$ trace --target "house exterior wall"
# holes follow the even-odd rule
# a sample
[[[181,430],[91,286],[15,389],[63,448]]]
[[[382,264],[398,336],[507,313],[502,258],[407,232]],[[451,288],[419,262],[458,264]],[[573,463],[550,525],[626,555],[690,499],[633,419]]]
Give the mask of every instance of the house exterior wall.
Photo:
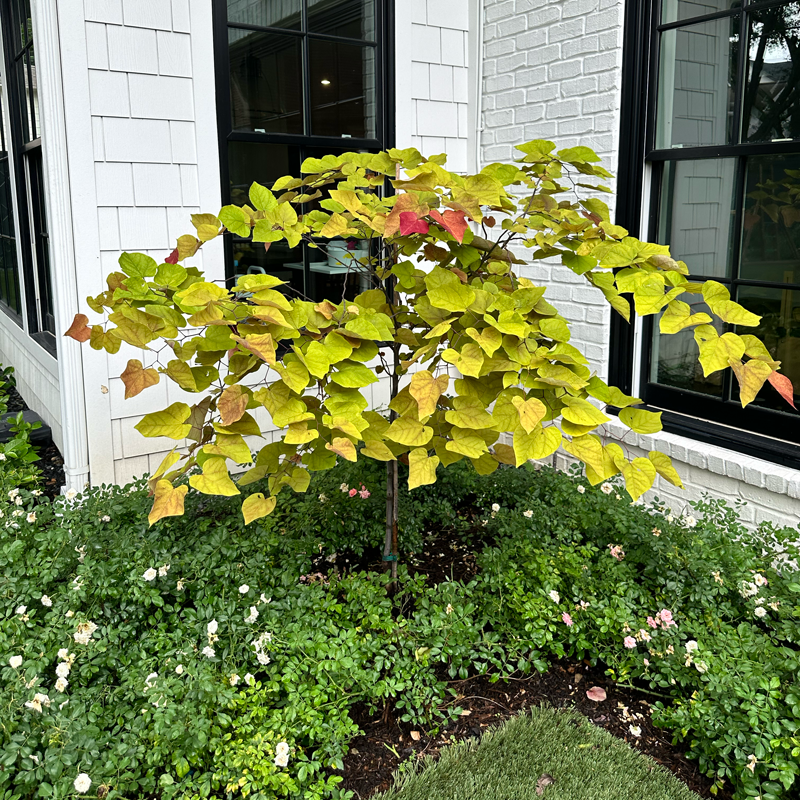
[[[618,124],[621,95],[624,0],[485,0],[481,151],[483,163],[514,158],[513,144],[538,138],[555,140],[560,148],[582,143],[596,150],[609,170],[617,170],[619,153]],[[680,491],[659,477],[645,501],[657,496],[679,512],[706,490],[731,502],[748,501],[740,515],[750,526],[765,521],[794,526],[800,525],[800,472],[666,432],[648,436],[635,435],[615,419],[606,426],[611,437],[622,439],[630,456],[640,456],[655,448],[671,456],[687,490]],[[600,293],[566,268],[544,262],[522,269],[523,274],[548,287],[546,295],[573,324],[573,343],[581,348],[602,377],[608,375],[610,310]],[[572,457],[560,450],[552,461],[562,469],[572,462]]]

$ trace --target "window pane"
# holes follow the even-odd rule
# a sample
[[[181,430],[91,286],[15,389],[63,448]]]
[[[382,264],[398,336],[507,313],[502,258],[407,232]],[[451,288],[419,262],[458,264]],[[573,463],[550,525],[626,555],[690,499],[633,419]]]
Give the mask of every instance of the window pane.
[[[375,40],[375,9],[374,0],[309,0],[308,7],[308,29],[312,32],[319,32],[344,37],[368,40]]]
[[[373,47],[309,39],[310,57],[311,128],[314,135],[374,138],[376,134],[375,52]]]
[[[706,377],[698,360],[698,347],[694,338],[694,328],[687,328],[676,334],[661,334],[656,326],[653,338],[650,381],[663,385],[711,396],[722,398],[723,382],[723,372],[719,371]],[[677,299],[689,305],[692,314],[710,312],[700,295],[684,294]],[[722,322],[715,318],[713,323],[721,335]]]
[[[700,159],[664,163],[659,226],[659,242],[670,246],[674,258],[685,261],[692,275],[716,278],[730,277],[733,223],[736,159]]]
[[[755,157],[748,160],[745,191],[744,228],[742,234],[740,277],[750,280],[800,284],[800,155]]]
[[[745,94],[743,115],[744,137],[747,141],[764,141],[800,138],[800,9],[800,3],[794,2],[786,5],[751,12],[751,19],[748,58],[748,81]]]
[[[229,22],[234,23],[274,27],[297,29],[301,28],[301,0],[227,0],[227,17]]]
[[[234,130],[244,131],[303,134],[301,46],[298,37],[232,28],[228,30],[231,82],[232,122]]]
[[[755,335],[766,345],[774,359],[781,362],[781,372],[791,379],[796,391],[800,384],[800,291],[788,289],[780,289],[740,286],[737,301],[751,311],[762,316],[761,324],[756,328],[746,328],[737,330],[740,334],[745,333]],[[768,384],[759,394],[753,404],[786,412],[790,410],[785,401]],[[800,400],[796,392],[795,397],[796,401]]]
[[[741,0],[663,0],[661,24],[679,21],[708,14],[724,11],[741,6]]]
[[[21,310],[19,299],[16,240],[13,204],[14,188],[12,184],[10,168],[10,155],[6,149],[10,138],[4,113],[3,96],[3,88],[0,84],[0,300],[19,314]]]
[[[666,148],[722,144],[731,140],[734,87],[738,46],[738,15],[662,32],[661,44],[657,114],[656,148]]]

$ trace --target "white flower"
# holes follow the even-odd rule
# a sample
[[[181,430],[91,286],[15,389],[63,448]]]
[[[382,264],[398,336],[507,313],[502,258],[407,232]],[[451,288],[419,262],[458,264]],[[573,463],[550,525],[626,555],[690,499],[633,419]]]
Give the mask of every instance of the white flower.
[[[69,489],[65,494],[66,499],[71,502],[73,500],[74,500],[77,495],[77,491],[73,488],[74,489]]]
[[[78,553],[78,559],[80,563],[83,563],[86,553],[86,547],[84,544],[83,546],[74,548],[75,552]]]
[[[754,595],[758,593],[758,587],[753,583],[744,582],[742,587],[740,590],[740,595],[746,598]]]
[[[151,672],[145,679],[145,691],[153,687],[158,677],[158,672]]]
[[[607,495],[612,493],[613,491],[613,487],[610,483],[606,482],[600,486],[602,492]]]
[[[74,611],[72,610],[68,610],[65,615],[66,618],[72,618],[74,615]]]
[[[42,491],[37,489],[35,489],[31,491],[31,494],[36,497],[38,497],[42,495]]]
[[[290,751],[290,747],[286,742],[282,741],[277,744],[275,751],[277,755],[288,755]]]
[[[14,503],[18,506],[21,506],[23,503],[23,498],[19,496],[18,496],[14,499]]]
[[[248,584],[243,584],[238,588],[239,593],[244,595],[248,593],[250,588]]]
[[[286,754],[275,755],[274,761],[275,765],[279,767],[284,767],[288,766],[289,756],[288,758],[288,753]]]
[[[18,669],[22,665],[23,661],[23,657],[19,655],[15,655],[10,657],[9,661],[9,665],[14,669]]]
[[[615,494],[615,499],[617,500],[621,500],[621,495],[618,493]]]
[[[90,622],[79,623],[76,633],[73,636],[75,642],[84,645],[88,645],[94,632],[99,628],[94,622],[88,621]]]
[[[262,603],[267,604],[271,603],[271,598],[267,598],[265,594],[261,592],[259,604]]]
[[[697,524],[697,520],[691,515],[684,518],[683,522],[684,522],[685,527],[690,528],[694,528]]]
[[[71,662],[74,658],[74,653],[71,657],[67,648],[61,648],[58,652],[58,658],[64,661],[69,661]]]
[[[527,511],[523,512],[523,516],[530,519],[533,515],[533,511],[531,510],[525,510]]]
[[[760,606],[756,607],[754,611],[754,615],[758,618],[764,618],[767,614],[768,613],[766,609]]]
[[[498,513],[500,509],[500,505],[496,503],[493,503],[491,507],[492,511],[496,513],[497,511]]]
[[[104,515],[101,517],[101,521],[105,523],[106,523],[111,521],[111,517],[108,515]]]
[[[152,581],[156,578],[158,573],[153,567],[149,568],[143,573],[142,578],[146,581]]]
[[[218,622],[215,618],[207,624],[207,632],[209,636],[216,634],[218,629]]]
[[[65,692],[68,685],[68,681],[64,678],[58,678],[55,684],[55,688],[57,692],[61,693]]]
[[[15,610],[16,614],[21,616],[25,615],[27,610],[27,606],[25,605],[19,605]]]
[[[252,674],[248,672],[244,677],[244,681],[247,685],[252,686],[254,685],[255,681],[255,676]]]
[[[166,564],[159,567],[158,572],[158,576],[161,577],[166,577],[167,574],[170,568],[170,564]]]
[[[708,664],[704,661],[698,661],[694,664],[699,673],[704,674],[708,669]]]
[[[245,622],[249,624],[253,624],[257,620],[259,613],[256,606],[251,606],[249,615],[245,618]]]
[[[19,488],[15,488],[8,492],[8,495],[9,499],[14,500],[17,496],[19,494],[20,490]]]
[[[320,503],[325,503],[327,500],[327,496],[323,493],[321,493],[318,497]]]
[[[269,664],[271,660],[266,650],[266,646],[271,640],[272,637],[270,632],[263,632],[258,639],[254,640],[252,644],[254,648],[258,662],[262,665],[265,666]]]
[[[26,519],[28,523],[34,523],[36,520],[36,514],[35,512],[31,512],[27,515]]]
[[[577,488],[578,493],[583,494],[584,494],[586,490],[584,485],[578,485]]]
[[[768,585],[768,581],[765,576],[757,572],[754,576],[753,583],[759,587]]]
[[[554,602],[559,603],[560,601],[560,596],[558,592],[554,590],[549,591],[549,596]]]
[[[51,703],[51,700],[48,695],[40,693],[36,693],[32,701],[27,701],[24,705],[28,708],[35,710],[41,714],[43,706],[49,707]]]
[[[50,597],[44,594],[41,598],[41,604],[46,607],[51,607],[52,605],[52,601]]]
[[[202,653],[204,655],[208,658],[213,658],[215,655],[215,651],[211,646],[207,646],[203,648]]]
[[[16,509],[15,511],[14,509],[12,516],[16,518],[20,517],[24,515],[24,511],[20,509]],[[19,526],[14,526],[17,527]]]
[[[176,588],[178,591],[182,591],[186,582],[183,579],[179,579],[176,584]]]
[[[230,676],[229,681],[231,686],[237,686],[240,681],[240,677],[239,675],[234,673]]]
[[[670,523],[672,523],[674,520],[674,516],[671,514],[670,514],[666,516],[666,521]]]
[[[691,640],[686,642],[685,647],[687,653],[691,653],[697,651],[699,646],[695,640]]]
[[[182,675],[184,672],[184,667],[182,664],[178,664],[175,668],[175,673],[178,675]]]
[[[755,755],[752,754],[748,756],[748,762],[745,767],[750,770],[753,774],[755,769],[755,765],[758,763],[757,759]]]
[[[641,727],[630,724],[629,729],[630,733],[635,737],[640,737],[642,733]]]
[[[55,672],[56,672],[57,677],[66,679],[70,673],[71,666],[68,661],[63,661],[57,665]]]
[[[92,782],[87,773],[80,773],[76,778],[73,784],[76,792],[80,794],[86,794],[90,789]]]
[[[6,457],[4,453],[0,453],[0,461],[6,461]]]
[[[349,488],[348,484],[344,483],[343,482],[340,486],[340,491],[343,492],[349,492]]]

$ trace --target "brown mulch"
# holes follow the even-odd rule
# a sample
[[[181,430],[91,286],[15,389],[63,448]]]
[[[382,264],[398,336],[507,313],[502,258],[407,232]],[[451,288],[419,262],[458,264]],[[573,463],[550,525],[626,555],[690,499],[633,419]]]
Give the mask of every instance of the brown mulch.
[[[563,661],[553,665],[547,673],[493,683],[482,677],[449,682],[459,694],[453,704],[463,709],[461,716],[433,738],[404,724],[399,725],[380,714],[369,716],[362,707],[354,709],[354,718],[365,734],[353,740],[345,762],[343,789],[354,791],[356,798],[364,798],[390,787],[392,774],[403,760],[425,756],[437,756],[444,746],[479,736],[483,731],[530,707],[542,705],[573,708],[593,722],[661,764],[702,797],[711,798],[711,781],[699,773],[696,763],[685,758],[681,745],[673,746],[669,732],[655,727],[651,719],[651,704],[656,698],[637,690],[619,687],[598,667]],[[586,690],[595,686],[604,688],[608,696],[605,701],[595,702],[586,697]],[[730,800],[732,794],[727,786],[716,794],[717,800]],[[630,732],[631,725],[642,730],[638,737]]]

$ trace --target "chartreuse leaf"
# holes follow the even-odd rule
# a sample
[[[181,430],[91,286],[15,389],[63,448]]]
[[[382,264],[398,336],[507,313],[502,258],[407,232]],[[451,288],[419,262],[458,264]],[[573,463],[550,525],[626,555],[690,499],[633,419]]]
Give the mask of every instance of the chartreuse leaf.
[[[475,301],[475,292],[469,287],[463,284],[457,275],[436,265],[425,277],[425,284],[428,290],[427,295],[430,302],[434,307],[453,312],[464,312]]]
[[[422,447],[413,449],[409,453],[409,466],[408,489],[411,490],[423,485],[429,485],[436,482],[436,470],[441,460],[436,456],[429,457],[426,449]]]
[[[624,480],[626,489],[634,501],[651,488],[657,473],[656,468],[650,459],[640,458],[634,458],[632,462],[628,462],[623,456],[615,460]]]
[[[660,332],[666,334],[675,334],[687,327],[709,323],[713,320],[709,315],[703,312],[692,313],[691,308],[687,303],[676,299],[671,301],[667,306],[660,320],[659,324]]]
[[[252,455],[249,448],[240,434],[218,434],[214,442],[208,444],[203,447],[203,452],[210,455],[221,456],[225,458],[229,458],[238,464],[246,464],[252,462]]]
[[[454,410],[446,411],[445,416],[446,421],[460,428],[465,428],[475,430],[480,430],[493,427],[494,421],[478,398],[458,396],[453,399]]]
[[[609,421],[609,418],[588,401],[567,395],[561,398],[564,407],[561,414],[564,418],[577,425],[594,427]]]
[[[477,344],[472,343],[468,343],[463,345],[460,351],[452,348],[448,348],[443,351],[441,355],[443,360],[454,365],[465,376],[479,377],[484,361],[483,353],[481,349]]]
[[[731,361],[739,361],[744,354],[745,344],[738,335],[731,333],[725,333],[720,337],[715,328],[710,325],[703,325],[695,329],[695,339],[699,346],[699,360],[706,376],[716,371],[727,368]]]
[[[654,466],[658,474],[671,483],[680,488],[684,488],[679,475],[673,466],[670,458],[666,455],[657,451],[650,451],[648,457]]]
[[[360,452],[366,456],[381,461],[393,461],[397,459],[392,452],[384,442],[376,439],[370,439],[365,443]]]
[[[226,458],[214,456],[207,459],[203,465],[203,471],[201,475],[193,475],[188,479],[191,486],[204,494],[226,496],[233,496],[241,493],[231,479],[226,464]]]
[[[399,444],[411,447],[419,447],[427,444],[431,439],[433,435],[433,429],[416,420],[401,416],[392,422],[385,435],[389,439]]]
[[[774,372],[773,367],[767,362],[757,359],[751,359],[745,363],[731,359],[729,363],[739,383],[741,404],[743,408],[753,401],[764,384]]]
[[[250,235],[250,229],[249,218],[240,207],[233,205],[228,205],[222,208],[218,216],[220,223],[230,231],[238,236],[245,238]]]
[[[604,467],[603,446],[598,436],[593,434],[574,436],[571,441],[565,441],[562,446],[566,451],[576,457],[595,472],[601,475],[605,471]]]
[[[543,402],[534,397],[526,399],[522,397],[512,397],[511,402],[517,410],[519,414],[519,423],[523,428],[526,433],[532,433],[534,429],[544,418],[547,413],[547,410]]]
[[[472,458],[479,458],[488,451],[487,445],[484,439],[477,433],[469,429],[465,429],[454,427],[451,431],[452,440],[446,443],[447,450]]]
[[[270,515],[276,506],[277,498],[273,496],[267,498],[261,493],[250,494],[243,502],[242,507],[242,512],[246,526],[256,520]]]
[[[562,435],[560,430],[554,426],[543,427],[539,425],[530,433],[519,430],[513,434],[513,448],[516,459],[516,466],[520,466],[529,460],[539,460],[549,457],[562,445]]]
[[[150,527],[160,519],[170,516],[183,516],[185,497],[189,489],[185,484],[174,488],[170,481],[161,478],[156,484],[154,502],[148,517]]]
[[[619,412],[619,419],[633,431],[640,434],[651,434],[662,430],[661,415],[662,412],[652,412],[641,409],[625,408]]]
[[[249,198],[255,209],[266,212],[274,210],[278,204],[274,194],[268,189],[256,182],[251,185],[249,192]]]
[[[498,330],[493,327],[487,327],[480,331],[471,327],[465,331],[481,348],[491,358],[497,350],[502,344],[503,340],[503,336]]]
[[[238,420],[228,425],[224,425],[216,423],[213,424],[214,429],[219,433],[226,434],[238,434],[248,436],[261,436],[261,431],[260,427],[256,421],[249,413],[245,412]]]
[[[759,324],[761,317],[748,311],[736,302],[730,300],[730,293],[725,286],[715,281],[706,281],[702,288],[704,298],[711,311],[725,322],[732,324],[753,327]]]
[[[343,361],[337,364],[336,372],[333,372],[330,376],[333,382],[345,388],[362,388],[378,381],[378,377],[368,368],[363,364],[352,361]]]
[[[126,275],[137,278],[145,278],[154,276],[157,271],[157,262],[151,257],[142,253],[131,253],[125,252],[120,257],[118,261],[120,267]]]
[[[155,284],[173,289],[178,288],[187,278],[187,270],[179,264],[164,263],[158,266],[154,280]]]
[[[308,424],[305,420],[304,422],[293,423],[288,426],[288,430],[284,437],[284,441],[288,444],[297,445],[303,445],[315,440],[319,437],[319,432],[315,429],[308,429]]]
[[[409,392],[416,401],[418,406],[418,414],[421,419],[433,414],[436,409],[439,397],[446,391],[449,381],[449,376],[445,374],[435,377],[427,370],[420,370],[413,375],[409,387]]]
[[[162,436],[178,440],[185,438],[191,428],[191,424],[186,424],[191,414],[191,409],[187,404],[178,402],[172,404],[167,408],[161,411],[146,414],[135,427],[145,437],[157,437]]]

